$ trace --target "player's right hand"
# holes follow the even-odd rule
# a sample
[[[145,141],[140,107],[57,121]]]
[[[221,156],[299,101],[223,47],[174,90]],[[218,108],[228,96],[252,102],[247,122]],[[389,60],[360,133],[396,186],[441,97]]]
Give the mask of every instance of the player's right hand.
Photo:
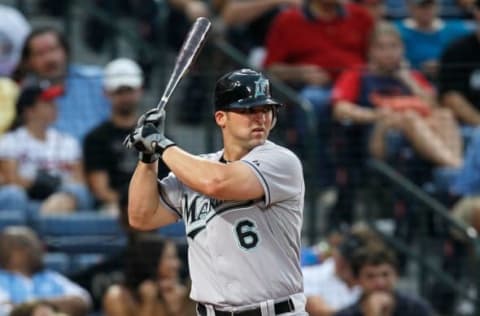
[[[165,111],[160,111],[153,109],[141,116],[134,131],[128,135],[124,141],[124,145],[128,148],[135,148],[139,153],[139,157],[142,162],[148,163],[152,163],[159,159],[166,148],[167,148],[176,144],[164,135],[165,121]]]

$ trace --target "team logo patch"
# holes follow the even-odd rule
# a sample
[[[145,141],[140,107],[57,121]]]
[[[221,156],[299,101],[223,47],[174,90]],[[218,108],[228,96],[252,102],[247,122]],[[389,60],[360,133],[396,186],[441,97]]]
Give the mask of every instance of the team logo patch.
[[[255,98],[260,97],[264,97],[268,96],[269,86],[269,81],[263,78],[259,78],[256,82],[255,80]]]

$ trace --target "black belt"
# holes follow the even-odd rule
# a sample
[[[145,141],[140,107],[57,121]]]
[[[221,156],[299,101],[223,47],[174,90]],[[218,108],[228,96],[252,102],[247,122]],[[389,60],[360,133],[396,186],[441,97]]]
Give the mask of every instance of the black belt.
[[[240,311],[230,312],[225,311],[215,310],[215,315],[218,316],[261,316],[262,314],[260,306],[255,308]],[[274,304],[274,310],[276,315],[292,312],[295,310],[294,305],[292,299],[289,298],[288,300],[282,301]],[[197,310],[200,316],[207,316],[207,311],[206,306],[198,302],[197,306]]]

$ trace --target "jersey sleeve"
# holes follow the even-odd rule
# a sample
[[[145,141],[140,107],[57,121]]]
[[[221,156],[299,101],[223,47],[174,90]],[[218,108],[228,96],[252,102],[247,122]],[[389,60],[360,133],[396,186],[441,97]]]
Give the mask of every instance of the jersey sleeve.
[[[182,198],[184,190],[183,185],[176,177],[171,171],[170,174],[158,182],[158,189],[160,201],[163,206],[167,209],[173,212],[180,218],[182,218]]]
[[[359,97],[361,81],[360,80],[360,71],[351,70],[345,72],[340,75],[335,84],[332,92],[332,96],[333,104],[339,101],[348,101],[354,103],[356,103]]]
[[[266,206],[288,199],[301,193],[304,189],[303,172],[301,164],[298,158],[291,152],[285,149],[275,148],[265,148],[261,149],[253,150],[247,155],[241,161],[247,164],[254,172],[264,189],[264,201]]]
[[[106,151],[107,145],[98,135],[93,134],[89,134],[85,139],[83,145],[84,166],[86,171],[88,172],[104,170],[107,170],[110,163],[108,157],[110,157]]]
[[[81,160],[83,155],[80,144],[75,138],[71,137],[66,137],[65,140],[65,145],[66,151],[68,154],[67,160],[68,158],[68,160],[73,162]]]

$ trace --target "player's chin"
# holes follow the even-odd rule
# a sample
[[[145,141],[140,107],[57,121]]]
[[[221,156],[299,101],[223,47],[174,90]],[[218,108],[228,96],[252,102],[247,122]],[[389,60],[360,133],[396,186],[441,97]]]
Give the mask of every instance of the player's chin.
[[[265,143],[266,139],[265,137],[258,137],[260,138],[255,138],[251,139],[250,144],[252,148],[257,146],[262,145]]]

